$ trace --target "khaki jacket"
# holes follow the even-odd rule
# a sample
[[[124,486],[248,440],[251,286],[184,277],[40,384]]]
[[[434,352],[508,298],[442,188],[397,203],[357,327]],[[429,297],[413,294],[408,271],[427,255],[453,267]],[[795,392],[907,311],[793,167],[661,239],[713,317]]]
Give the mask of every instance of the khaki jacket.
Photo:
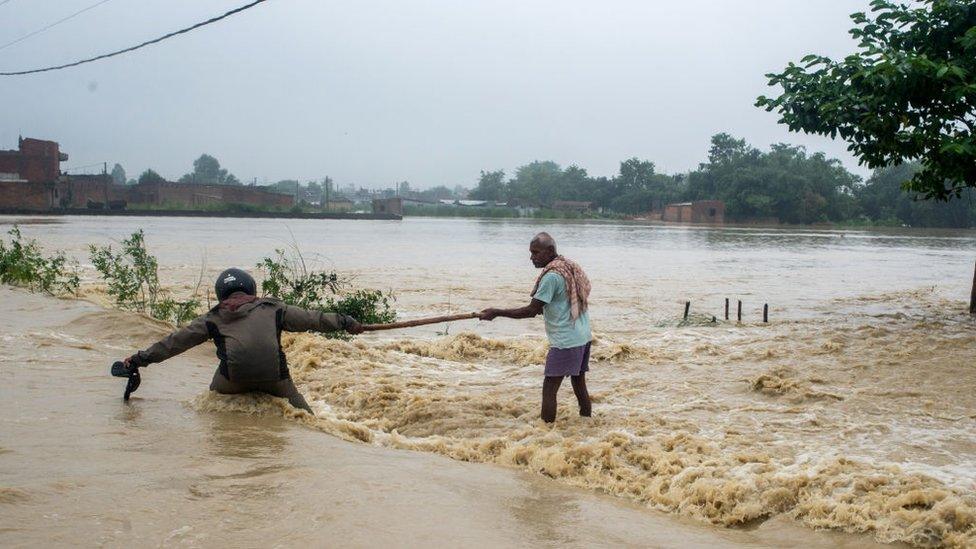
[[[234,310],[217,306],[180,329],[135,355],[132,360],[141,366],[164,361],[210,339],[215,343],[220,373],[228,379],[237,382],[263,382],[290,378],[285,355],[281,348],[280,337],[282,331],[298,332],[311,331],[335,331],[343,329],[349,324],[349,316],[304,309],[286,304],[274,298],[260,298],[250,303],[246,303]]]

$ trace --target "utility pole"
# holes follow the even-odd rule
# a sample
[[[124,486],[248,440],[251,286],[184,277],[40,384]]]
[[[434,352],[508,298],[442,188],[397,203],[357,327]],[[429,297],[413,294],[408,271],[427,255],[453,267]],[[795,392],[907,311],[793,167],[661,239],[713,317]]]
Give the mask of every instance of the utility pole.
[[[326,176],[323,182],[324,189],[325,195],[325,199],[323,203],[323,209],[326,210],[330,209],[330,201],[331,187],[332,181],[330,177]]]

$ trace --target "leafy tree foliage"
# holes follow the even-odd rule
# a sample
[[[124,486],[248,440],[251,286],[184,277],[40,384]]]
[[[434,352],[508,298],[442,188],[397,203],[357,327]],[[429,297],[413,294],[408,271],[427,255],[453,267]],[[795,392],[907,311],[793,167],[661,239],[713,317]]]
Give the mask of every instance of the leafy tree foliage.
[[[443,199],[448,199],[457,198],[455,191],[443,185],[442,185],[419,191],[415,191],[415,195],[419,198],[425,200],[437,201]]]
[[[505,173],[503,170],[491,171],[486,171],[482,170],[477,187],[470,193],[470,198],[476,200],[501,201],[505,200],[507,191],[505,179]]]
[[[166,180],[159,174],[151,169],[147,169],[139,176],[138,180],[138,184],[166,183]]]
[[[844,138],[850,151],[872,169],[914,161],[920,165],[904,188],[924,197],[945,200],[962,196],[963,188],[976,186],[976,3],[971,0],[921,0],[912,4],[900,4],[884,0],[873,0],[871,14],[855,13],[851,17],[856,26],[849,32],[858,42],[858,52],[838,61],[814,53],[803,58],[798,65],[791,62],[783,72],[768,74],[770,86],[781,85],[783,93],[777,98],[759,97],[756,104],[768,111],[777,111],[791,130]]]
[[[219,161],[214,157],[208,154],[203,154],[197,159],[193,161],[193,172],[183,175],[179,180],[180,183],[191,183],[213,185],[243,185],[234,175],[229,173],[226,169],[221,168]]]
[[[802,224],[847,220],[856,212],[854,192],[860,178],[851,174],[835,159],[827,159],[823,153],[808,155],[803,147],[781,144],[773,145],[767,154],[752,147],[744,141],[724,133],[713,136],[708,161],[690,175],[685,196],[689,200],[718,199],[726,202],[726,216],[733,219],[776,219],[782,222]]]
[[[126,173],[124,169],[120,164],[116,163],[113,168],[111,172],[111,177],[115,185],[125,185],[127,181]]]
[[[71,266],[64,252],[59,251],[51,256],[45,256],[37,242],[32,239],[28,240],[23,237],[18,226],[16,225],[8,231],[10,242],[0,239],[0,283],[22,286],[33,292],[44,292],[54,295],[78,294],[80,282],[76,264]]]
[[[902,184],[912,178],[922,167],[916,163],[906,163],[900,165],[876,170],[863,186],[857,188],[856,195],[861,213],[865,218],[881,224],[903,226],[965,228],[976,226],[976,192],[972,189],[962,190],[962,199],[944,203],[922,200],[903,191]]]

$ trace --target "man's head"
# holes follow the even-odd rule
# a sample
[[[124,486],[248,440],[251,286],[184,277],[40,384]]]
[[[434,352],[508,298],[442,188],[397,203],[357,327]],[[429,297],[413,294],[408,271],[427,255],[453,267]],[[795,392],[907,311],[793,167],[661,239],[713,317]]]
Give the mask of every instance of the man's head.
[[[222,301],[235,292],[243,292],[249,295],[256,295],[256,283],[253,277],[244,270],[236,268],[230,268],[223,271],[218,277],[215,283],[215,293],[219,301]]]
[[[531,261],[536,268],[540,268],[544,267],[557,257],[556,244],[554,239],[546,232],[539,233],[531,240],[529,248]]]

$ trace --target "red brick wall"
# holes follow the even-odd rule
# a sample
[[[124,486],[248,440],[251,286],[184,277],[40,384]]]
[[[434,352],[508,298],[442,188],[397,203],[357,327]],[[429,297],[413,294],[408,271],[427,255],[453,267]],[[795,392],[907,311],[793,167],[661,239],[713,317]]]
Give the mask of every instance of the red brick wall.
[[[12,182],[0,181],[0,208],[14,208],[34,210],[48,210],[52,205],[54,185],[41,184],[24,182]]]
[[[692,204],[692,212],[691,221],[695,223],[724,223],[724,215],[725,207],[724,202],[715,200],[709,200],[707,201],[697,201]]]
[[[0,173],[17,173],[21,178],[33,183],[41,183],[54,182],[60,174],[60,154],[57,142],[29,139],[20,139],[18,151],[0,151]]]
[[[724,223],[724,217],[725,207],[724,202],[715,200],[708,200],[704,201],[698,201],[688,204],[671,204],[666,206],[663,214],[662,219],[669,222],[702,223]]]
[[[148,184],[131,187],[128,194],[129,202],[158,205],[172,205],[186,207],[198,207],[210,204],[227,203],[277,207],[290,207],[294,205],[294,197],[286,194],[270,192],[262,189],[242,186],[188,184],[167,182],[163,184]]]
[[[109,189],[112,185],[110,176],[71,176],[66,186],[67,190],[67,200],[60,200],[58,204],[65,204],[64,207],[73,208],[87,208],[89,202],[102,204],[102,208],[107,207],[107,202],[111,199]]]
[[[277,206],[287,208],[295,205],[293,196],[246,187],[215,186],[169,183],[157,185],[116,186],[108,175],[86,175],[62,178],[55,183],[41,183],[0,181],[0,208],[11,208],[37,210],[56,208],[85,209],[92,203],[101,204],[101,208],[108,208],[110,202],[122,200],[129,204],[175,205],[190,208],[202,206],[211,203],[231,203],[261,206]]]

